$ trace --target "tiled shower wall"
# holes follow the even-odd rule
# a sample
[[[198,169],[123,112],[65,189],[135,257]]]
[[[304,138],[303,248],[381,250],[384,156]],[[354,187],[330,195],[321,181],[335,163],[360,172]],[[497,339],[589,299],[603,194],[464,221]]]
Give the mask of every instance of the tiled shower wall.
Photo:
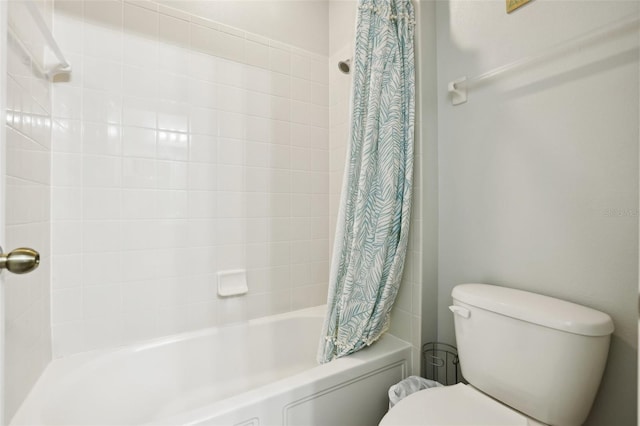
[[[20,247],[32,247],[41,253],[41,263],[38,269],[28,274],[20,275],[5,273],[4,302],[5,315],[4,376],[5,419],[0,419],[3,424],[7,424],[51,358],[50,315],[50,155],[51,151],[50,86],[48,82],[38,77],[32,70],[30,61],[10,37],[7,52],[6,157],[5,181],[6,185],[5,204],[6,240],[4,249],[8,251]],[[9,18],[23,29],[25,36],[39,33],[33,27],[33,22],[25,19],[24,9],[17,3],[11,2],[8,6]],[[41,39],[26,37],[33,54],[42,55],[44,47]],[[39,2],[38,7],[47,21],[51,21],[52,11],[50,2]]]
[[[71,79],[54,84],[52,186],[52,332],[54,357],[89,349],[117,345],[146,338],[282,312],[325,303],[329,264],[329,103],[327,58],[150,2],[94,1],[59,1],[54,12],[54,32],[74,68]],[[216,295],[216,271],[241,268],[248,270],[248,295],[223,299]]]

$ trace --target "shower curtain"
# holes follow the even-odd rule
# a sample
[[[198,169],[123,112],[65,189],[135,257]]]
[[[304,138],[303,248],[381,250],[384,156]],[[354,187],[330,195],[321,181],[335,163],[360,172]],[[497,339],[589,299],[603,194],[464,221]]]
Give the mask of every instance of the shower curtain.
[[[415,89],[415,74],[413,36],[415,22],[412,0],[359,0],[355,52],[352,69],[354,74],[351,104],[351,131],[330,275],[328,303],[317,360],[324,363],[359,350],[377,340],[388,329],[390,313],[399,288],[407,246],[412,190]]]

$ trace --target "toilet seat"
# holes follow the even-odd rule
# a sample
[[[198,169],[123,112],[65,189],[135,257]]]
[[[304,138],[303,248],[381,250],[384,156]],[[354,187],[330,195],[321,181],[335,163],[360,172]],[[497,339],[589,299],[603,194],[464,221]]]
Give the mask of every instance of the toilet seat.
[[[414,393],[402,400],[387,413],[378,426],[411,426],[415,425],[430,426],[530,426],[542,424],[500,403],[472,387],[461,383],[455,385],[428,389]]]

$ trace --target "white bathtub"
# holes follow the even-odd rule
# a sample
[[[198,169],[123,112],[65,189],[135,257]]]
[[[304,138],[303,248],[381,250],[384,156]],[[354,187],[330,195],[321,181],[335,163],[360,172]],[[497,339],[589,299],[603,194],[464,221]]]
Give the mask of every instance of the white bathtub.
[[[53,361],[47,368],[12,421],[12,425],[271,425],[376,425],[387,410],[387,387],[406,377],[411,363],[411,352],[408,344],[390,335],[385,336],[371,347],[351,356],[323,365],[316,365],[315,356],[325,307],[313,308],[250,321],[246,323],[186,333],[118,349],[93,351]]]

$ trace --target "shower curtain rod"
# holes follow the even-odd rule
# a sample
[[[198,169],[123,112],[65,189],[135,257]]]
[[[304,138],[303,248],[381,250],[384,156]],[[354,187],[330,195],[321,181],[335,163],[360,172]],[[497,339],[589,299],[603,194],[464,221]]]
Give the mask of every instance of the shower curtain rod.
[[[515,69],[526,66],[546,58],[552,57],[558,54],[599,38],[607,34],[624,29],[627,27],[636,24],[636,30],[640,21],[640,17],[634,16],[632,17],[619,20],[568,40],[535,55],[529,56],[493,69],[471,78],[464,76],[452,81],[448,83],[448,91],[451,96],[451,101],[454,106],[467,102],[467,92],[469,88],[476,86],[481,82],[488,80]]]
[[[59,74],[71,72],[71,66],[64,56],[55,39],[35,4],[32,0],[23,0],[18,3],[24,5],[28,11],[51,52],[53,53],[59,63],[48,67],[34,56],[24,43],[19,35],[19,32],[9,26],[8,32],[16,44],[30,59],[33,67],[43,76],[49,80]]]

